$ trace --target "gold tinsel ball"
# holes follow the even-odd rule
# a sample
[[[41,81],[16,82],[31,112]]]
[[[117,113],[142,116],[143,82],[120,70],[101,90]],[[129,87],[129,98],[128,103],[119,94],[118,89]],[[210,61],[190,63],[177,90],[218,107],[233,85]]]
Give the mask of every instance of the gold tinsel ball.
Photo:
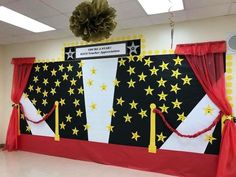
[[[85,41],[89,42],[91,41],[96,42],[110,37],[117,24],[115,20],[116,15],[116,11],[113,7],[109,7],[107,0],[94,0],[92,1],[87,1],[83,2],[77,6],[73,12],[71,17],[70,18],[70,29],[74,34],[76,37],[80,37]]]

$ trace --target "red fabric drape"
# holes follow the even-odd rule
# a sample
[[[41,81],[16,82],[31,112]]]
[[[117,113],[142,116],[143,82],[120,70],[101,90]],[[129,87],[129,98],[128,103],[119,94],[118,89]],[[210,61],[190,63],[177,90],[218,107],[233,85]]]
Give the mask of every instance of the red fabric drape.
[[[224,62],[223,58],[226,51],[226,45],[225,41],[219,41],[215,42],[211,42],[191,44],[177,45],[175,52],[177,54],[186,56],[186,58],[203,88],[209,97],[218,107],[224,114],[228,115],[232,115],[232,109],[229,103],[226,98],[225,87],[224,66]],[[234,123],[231,121],[227,123],[226,122],[224,134],[222,138],[221,147],[217,172],[218,177],[235,177],[236,175],[233,163],[236,161],[236,143],[230,143],[236,140],[232,139],[236,133],[236,129]],[[229,147],[224,147],[229,145]],[[234,175],[227,175],[232,174]]]
[[[20,99],[27,84],[30,74],[35,58],[13,58],[11,63],[14,64],[13,79],[12,84],[11,99],[14,104],[19,104]],[[7,132],[5,147],[5,150],[11,151],[19,149],[18,148],[17,140],[18,130],[18,111],[17,106],[14,106],[12,112]]]

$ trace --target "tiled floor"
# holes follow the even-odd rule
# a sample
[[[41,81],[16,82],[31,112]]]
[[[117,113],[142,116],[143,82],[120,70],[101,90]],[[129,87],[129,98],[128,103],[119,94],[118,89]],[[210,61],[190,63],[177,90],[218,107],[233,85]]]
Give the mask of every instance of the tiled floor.
[[[3,177],[171,177],[171,176],[160,174],[141,171],[111,166],[103,165],[95,163],[68,159],[56,157],[37,154],[25,152],[10,152],[0,151],[0,176]]]

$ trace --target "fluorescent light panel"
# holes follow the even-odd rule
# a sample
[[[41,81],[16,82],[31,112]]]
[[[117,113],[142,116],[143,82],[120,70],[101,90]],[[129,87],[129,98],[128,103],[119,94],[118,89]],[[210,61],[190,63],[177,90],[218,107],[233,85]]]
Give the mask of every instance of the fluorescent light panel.
[[[19,13],[7,8],[3,6],[0,6],[0,20],[15,26],[31,31],[36,33],[48,31],[54,30],[56,29],[49,26],[35,20]]]
[[[177,11],[182,10],[184,9],[183,0],[138,0],[141,5],[148,15],[158,14],[163,13],[165,13],[169,11],[169,8],[171,8],[170,11]]]

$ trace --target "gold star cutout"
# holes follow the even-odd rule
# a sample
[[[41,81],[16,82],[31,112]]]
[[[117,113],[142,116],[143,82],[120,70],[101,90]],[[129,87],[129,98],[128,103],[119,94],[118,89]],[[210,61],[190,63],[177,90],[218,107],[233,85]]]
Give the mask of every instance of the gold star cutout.
[[[64,67],[63,64],[59,65],[59,69],[58,70],[62,72],[63,72],[64,68]]]
[[[136,103],[133,99],[131,103],[129,103],[131,107],[131,109],[137,109],[137,107],[138,103]]]
[[[46,106],[48,104],[47,99],[43,99],[42,101],[42,105]]]
[[[119,61],[119,66],[125,66],[125,65],[126,59],[125,61],[122,57]]]
[[[32,104],[35,105],[36,105],[37,101],[35,98],[32,100]]]
[[[74,102],[73,103],[75,106],[76,107],[80,105],[79,101],[81,100],[78,99],[74,99]]]
[[[66,123],[65,125],[63,121],[60,125],[60,129],[61,129],[65,130]]]
[[[168,113],[169,106],[168,108],[164,103],[163,105],[158,108],[160,108],[162,113],[165,113],[163,112]]]
[[[158,83],[158,87],[162,87],[161,86],[165,87],[165,82],[166,84],[167,80],[163,80],[162,76],[161,79],[157,81]]]
[[[57,80],[53,83],[55,83],[55,87],[60,87],[60,83],[62,83],[58,80]]]
[[[106,84],[102,84],[100,87],[102,91],[106,91],[107,89],[107,85]]]
[[[40,67],[38,65],[35,67],[35,71],[38,72],[40,71]]]
[[[90,127],[91,126],[87,124],[82,126],[84,126],[84,131],[87,131]]]
[[[115,115],[117,111],[116,111],[113,109],[109,111],[111,117],[115,117]]]
[[[180,63],[184,60],[182,59],[178,56],[176,59],[172,59],[175,61],[175,65],[182,65],[182,63]]]
[[[80,109],[77,111],[76,110],[77,116],[81,117],[83,113]]]
[[[20,117],[22,118],[20,119],[24,119],[24,115],[22,113]]]
[[[80,61],[79,64],[79,68],[82,68],[84,65],[85,64],[84,61]]]
[[[96,103],[92,103],[90,106],[91,110],[95,110],[97,107]]]
[[[163,70],[161,71],[168,70],[170,69],[168,67],[169,63],[165,63],[163,60],[161,65],[158,66]]]
[[[33,87],[33,85],[29,85],[28,89],[29,89],[30,92],[34,90]]]
[[[76,77],[78,77],[80,79],[82,76],[82,71],[77,71],[77,73]]]
[[[137,114],[141,115],[142,120],[144,117],[147,117],[147,110],[145,110],[141,109],[141,111]]]
[[[65,105],[65,99],[60,98],[62,99],[60,99],[60,104],[61,106]]]
[[[138,61],[142,62],[143,60],[143,55],[139,55],[137,58],[137,62]]]
[[[151,87],[149,85],[148,88],[144,89],[146,91],[146,95],[152,95],[154,93],[152,93],[154,89],[151,89]]]
[[[129,74],[130,75],[135,74],[135,70],[134,72],[135,68],[136,67],[131,67],[131,65],[127,71]]]
[[[214,110],[210,105],[206,105],[208,106],[204,108],[204,114],[207,115],[213,115]]]
[[[166,101],[166,96],[167,98],[168,94],[165,94],[162,90],[161,94],[158,94],[159,98],[159,101],[163,100]]]
[[[56,76],[57,71],[54,69],[51,71],[51,76]]]
[[[90,70],[92,75],[95,75],[96,73],[96,69],[94,67]]]
[[[56,94],[56,89],[55,88],[51,88],[50,94],[51,93],[52,95]]]
[[[138,74],[139,80],[140,81],[145,81],[145,79],[147,76],[148,75],[144,75],[143,71],[139,76]]]
[[[179,72],[179,69],[175,69],[177,70],[172,70],[172,74],[171,77],[176,77],[174,78],[178,79],[178,76],[182,74]]]
[[[157,135],[158,139],[157,141],[159,141],[164,142],[166,137],[166,136],[163,135],[163,132],[160,132],[162,133]]]
[[[134,132],[132,132],[132,138],[130,139],[135,139],[133,140],[138,141],[138,138],[140,138],[140,134],[139,136],[137,130],[134,134]]]
[[[43,83],[45,86],[49,83],[47,78],[44,78]]]
[[[70,97],[73,93],[74,95],[74,89],[70,88],[68,91],[68,92],[70,95]]]
[[[178,91],[178,90],[182,90],[178,87],[178,84],[174,84],[176,85],[171,85],[171,92],[175,92],[176,95]]]
[[[79,89],[78,87],[78,92],[79,94],[83,94],[84,90],[82,87],[82,85]]]
[[[70,63],[67,67],[67,70],[68,72],[73,70],[73,66],[71,66]]]
[[[129,55],[128,58],[129,62],[134,62],[135,60],[134,61],[134,56],[133,55]]]
[[[109,132],[113,132],[113,130],[114,126],[113,126],[109,124],[109,125],[106,126]]]
[[[25,99],[28,98],[29,95],[27,93],[23,93],[23,95]]]
[[[137,83],[131,79],[129,80],[131,81],[127,82],[129,86],[127,87],[130,88],[132,87],[135,88],[134,84]]]
[[[205,140],[209,142],[211,144],[213,144],[213,140],[214,141],[217,139],[215,138],[211,135],[206,135],[205,138]]]
[[[37,93],[41,93],[41,89],[38,85],[36,89],[35,89]]]
[[[125,101],[124,101],[122,97],[118,98],[117,99],[117,105],[118,105],[122,106]]]
[[[182,114],[178,114],[177,113],[178,117],[177,121],[179,121],[183,122],[186,118],[185,114],[184,116],[184,111]]]
[[[113,82],[114,86],[120,87],[119,86],[120,80],[119,82],[116,78]]]
[[[152,63],[154,62],[150,60],[150,56],[148,59],[144,59],[145,63],[144,62],[144,66],[146,66],[150,67],[151,63]]]
[[[76,128],[72,129],[73,133],[73,135],[78,135],[79,130],[75,127]]]
[[[37,109],[37,115],[40,115],[41,114],[41,110],[39,109]]]
[[[48,93],[45,89],[43,92],[43,97],[47,97],[48,95]]]
[[[189,78],[187,74],[184,78],[180,78],[183,80],[183,85],[187,84],[190,85],[191,85],[190,82],[192,79],[193,78]]]
[[[76,83],[78,81],[73,78],[74,79],[70,80],[71,84],[72,87],[74,85],[75,87]]]
[[[177,98],[173,103],[172,101],[173,106],[173,110],[174,108],[178,108],[181,109],[180,106],[182,103],[183,102],[179,102]]]
[[[131,124],[132,115],[131,117],[128,113],[124,116],[123,117],[125,118],[125,122],[130,122]]]
[[[36,76],[34,76],[33,82],[37,83],[38,81],[38,77]]]
[[[93,86],[93,80],[89,79],[87,82],[87,84],[89,87]]]
[[[69,113],[66,117],[66,122],[71,122],[72,118]]]
[[[26,132],[30,132],[31,130],[29,126],[26,126]]]
[[[48,70],[48,66],[49,65],[45,64],[43,66],[43,71],[47,71]]]
[[[68,80],[68,78],[69,74],[68,76],[65,72],[63,76],[62,74],[63,80]]]
[[[154,65],[152,69],[149,69],[151,73],[151,75],[157,75],[157,73],[159,69],[155,68],[155,67]]]

